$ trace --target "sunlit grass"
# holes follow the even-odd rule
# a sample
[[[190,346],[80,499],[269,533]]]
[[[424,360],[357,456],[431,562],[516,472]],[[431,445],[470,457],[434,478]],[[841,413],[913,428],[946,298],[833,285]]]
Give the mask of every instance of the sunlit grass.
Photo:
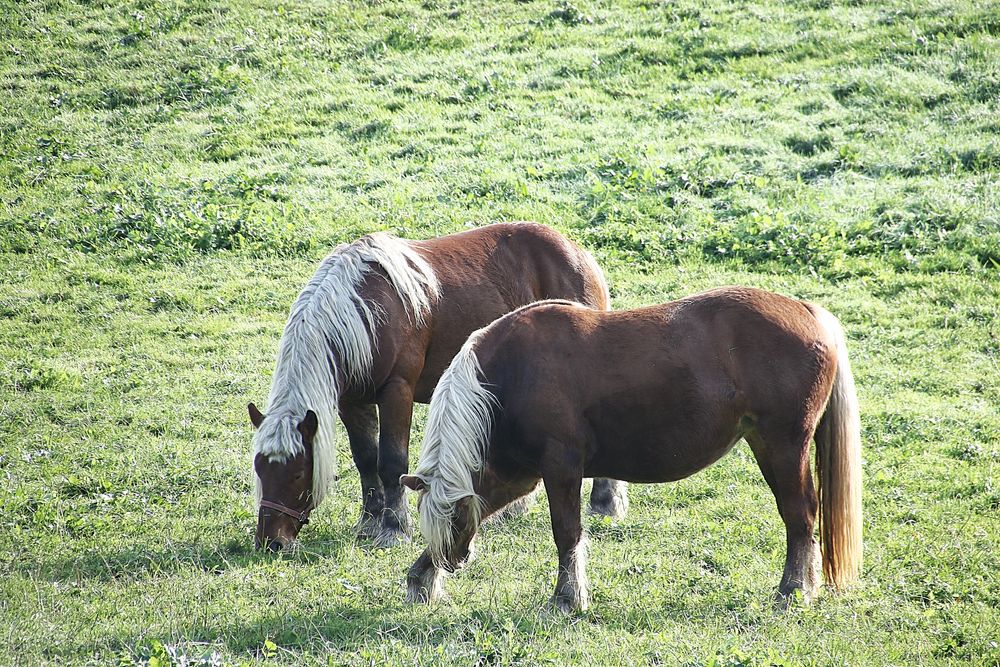
[[[1000,280],[999,5],[967,2],[873,3],[520,2],[491,5],[460,2],[70,2],[17,3],[0,18],[0,663],[299,664],[996,664],[1000,657],[1000,486]],[[556,562],[544,494],[527,515],[483,532],[478,560],[448,581],[449,600],[431,608],[403,605],[403,576],[421,544],[377,552],[352,538],[359,489],[342,436],[339,485],[290,556],[254,554],[246,402],[264,400],[286,311],[317,260],[335,244],[378,229],[422,238],[488,222],[521,218],[552,224],[593,250],[609,275],[616,308],[639,306],[731,282],[754,285],[821,302],[845,323],[861,397],[864,427],[866,564],[858,589],[780,614],[769,603],[785,558],[783,531],[771,496],[745,445],[706,472],[674,485],[632,487],[632,513],[618,526],[588,517],[594,606],[576,619],[553,618],[540,611],[554,584]],[[420,441],[426,410],[418,408],[412,439]]]

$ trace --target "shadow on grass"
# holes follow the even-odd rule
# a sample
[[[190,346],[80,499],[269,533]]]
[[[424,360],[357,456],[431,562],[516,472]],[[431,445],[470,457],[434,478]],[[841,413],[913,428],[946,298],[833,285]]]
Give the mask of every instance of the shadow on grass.
[[[456,643],[470,647],[493,647],[502,654],[507,643],[519,648],[527,642],[546,642],[580,623],[618,632],[655,631],[669,624],[688,624],[694,619],[720,627],[728,625],[734,614],[758,624],[785,613],[774,609],[768,597],[758,600],[747,590],[720,592],[717,596],[693,595],[689,598],[660,599],[641,608],[625,609],[608,601],[596,602],[601,608],[570,616],[547,609],[548,591],[497,606],[478,596],[467,601],[472,607],[455,605],[464,601],[455,599],[441,606],[411,605],[403,601],[402,587],[396,601],[386,602],[360,596],[331,601],[320,610],[291,613],[284,609],[262,618],[212,627],[197,619],[159,634],[133,629],[108,638],[110,647],[119,652],[142,652],[151,641],[184,645],[216,647],[235,656],[267,657],[266,644],[271,642],[285,650],[307,653],[338,651],[350,652],[390,643],[424,651],[437,647]],[[84,644],[77,648],[67,647],[69,656],[93,647]]]
[[[478,642],[495,643],[520,642],[557,632],[578,620],[533,610],[518,610],[508,613],[495,609],[491,611],[440,609],[405,604],[401,597],[396,604],[375,603],[360,599],[353,602],[333,602],[319,612],[294,614],[278,613],[261,619],[207,628],[193,619],[190,624],[173,628],[166,634],[135,630],[107,637],[102,649],[121,655],[144,656],[155,643],[175,647],[182,655],[189,646],[198,654],[220,649],[232,655],[267,660],[276,646],[285,651],[309,653],[351,652],[383,645],[390,641],[417,650],[427,650],[456,640],[474,645]],[[93,644],[83,643],[63,645],[49,655],[82,655],[93,651]]]
[[[17,560],[16,570],[23,575],[53,581],[70,581],[79,583],[85,581],[109,582],[119,580],[137,580],[146,577],[155,577],[184,570],[197,570],[218,574],[280,558],[309,563],[318,559],[342,557],[355,540],[353,533],[346,530],[342,533],[337,532],[332,540],[305,540],[294,550],[278,554],[254,550],[252,539],[228,539],[215,543],[201,541],[190,543],[172,542],[155,548],[144,543],[124,546],[116,551],[96,551],[64,557],[24,559]]]

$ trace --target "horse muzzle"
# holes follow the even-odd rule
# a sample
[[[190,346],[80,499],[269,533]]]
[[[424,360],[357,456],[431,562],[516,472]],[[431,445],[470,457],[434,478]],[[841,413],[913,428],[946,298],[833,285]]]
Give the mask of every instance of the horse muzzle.
[[[309,522],[309,515],[312,510],[311,506],[301,511],[295,510],[279,503],[265,499],[260,502],[257,527],[255,537],[255,548],[276,552],[286,549],[290,545],[294,543],[301,528]]]

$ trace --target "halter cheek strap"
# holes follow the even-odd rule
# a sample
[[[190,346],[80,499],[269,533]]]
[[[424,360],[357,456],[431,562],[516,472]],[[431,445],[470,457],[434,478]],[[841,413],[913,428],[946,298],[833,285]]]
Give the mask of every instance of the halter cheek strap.
[[[309,523],[309,515],[313,509],[311,505],[302,511],[297,511],[278,503],[263,498],[260,502],[260,507],[266,507],[277,511],[287,515],[297,520],[302,526]]]

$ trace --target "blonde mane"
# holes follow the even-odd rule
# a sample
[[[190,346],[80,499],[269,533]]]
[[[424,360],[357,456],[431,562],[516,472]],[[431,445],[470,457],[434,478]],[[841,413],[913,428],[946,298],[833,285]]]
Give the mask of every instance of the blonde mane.
[[[472,522],[478,524],[482,506],[475,491],[473,474],[482,470],[492,426],[492,415],[497,400],[478,378],[482,372],[475,351],[476,341],[486,329],[480,329],[472,334],[441,377],[432,397],[420,460],[414,475],[421,478],[427,485],[419,504],[421,530],[435,563],[440,563],[452,540],[451,524],[459,501],[471,497]]]
[[[378,267],[384,271],[412,322],[419,326],[423,324],[440,292],[439,282],[429,264],[404,240],[381,232],[338,247],[325,258],[293,304],[280,342],[265,419],[255,434],[253,442],[254,454],[263,454],[273,460],[286,460],[303,451],[303,443],[296,427],[310,408],[318,415],[319,425],[313,444],[313,501],[317,506],[323,499],[336,471],[335,421],[342,382],[350,381],[364,382],[371,369],[375,344],[373,336],[384,315],[378,304],[364,299],[358,291],[364,279]],[[261,499],[259,480],[255,473],[257,499]]]
[[[499,408],[497,398],[488,388],[488,383],[480,379],[483,373],[475,350],[480,338],[500,321],[513,317],[526,310],[547,305],[565,305],[587,308],[578,302],[558,299],[550,299],[525,305],[499,318],[489,325],[472,333],[443,374],[432,396],[420,459],[414,476],[421,478],[426,485],[419,506],[421,531],[428,544],[428,549],[435,563],[440,563],[452,540],[452,522],[460,500],[472,498],[469,508],[471,522],[478,524],[483,510],[482,500],[475,492],[475,474],[483,471],[492,430],[494,414]]]

